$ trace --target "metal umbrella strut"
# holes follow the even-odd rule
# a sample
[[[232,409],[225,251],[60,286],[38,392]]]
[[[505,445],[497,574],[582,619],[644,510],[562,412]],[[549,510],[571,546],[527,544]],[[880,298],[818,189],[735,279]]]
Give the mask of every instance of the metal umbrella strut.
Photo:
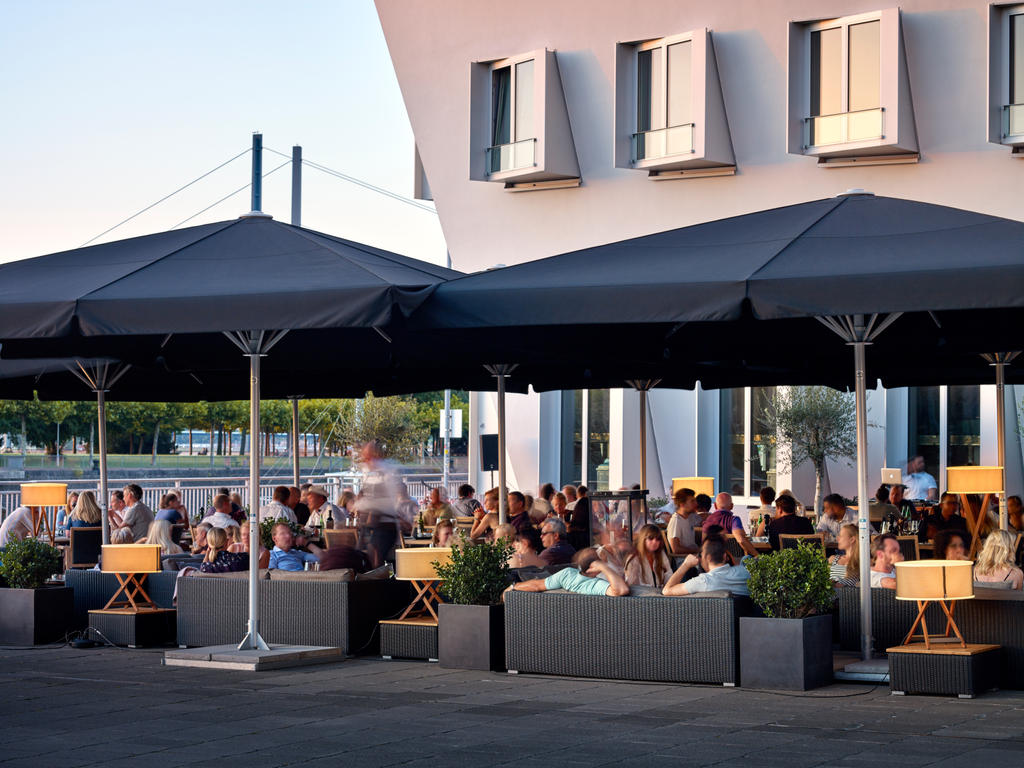
[[[506,456],[505,452],[506,438],[505,393],[505,381],[518,366],[514,364],[495,364],[483,366],[497,381],[498,449],[498,465],[499,485],[498,489],[499,507],[499,525],[507,523],[506,472]]]
[[[1004,531],[1008,530],[1007,496],[1006,491],[1005,442],[1005,370],[1008,365],[1021,354],[1019,350],[1010,352],[990,353],[981,354],[983,358],[996,369],[997,411],[997,463],[1002,468],[1003,478],[1003,489],[999,496],[999,528]]]
[[[642,380],[631,380],[626,383],[639,392],[640,400],[640,455],[641,463],[640,482],[642,488],[647,489],[647,418],[648,392],[660,383],[660,379],[646,379]]]

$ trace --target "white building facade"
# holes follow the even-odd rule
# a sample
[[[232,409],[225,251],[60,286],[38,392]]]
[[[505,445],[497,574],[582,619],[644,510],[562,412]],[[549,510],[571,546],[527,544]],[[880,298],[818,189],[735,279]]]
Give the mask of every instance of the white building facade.
[[[377,0],[377,7],[415,136],[418,161],[438,210],[454,267],[468,273],[731,216],[832,196],[851,188],[1024,220],[1024,5],[914,0],[897,8],[856,0],[610,3],[603,0],[521,0],[513,5],[459,0]],[[508,396],[508,485],[529,491],[544,481],[616,488],[639,481],[661,496],[676,476],[714,476],[716,486],[751,504],[763,485],[792,488],[805,502],[814,495],[810,467],[781,468],[760,417],[772,388],[713,391],[652,390],[649,397],[647,478],[640,479],[639,396],[631,390],[574,391]],[[941,386],[886,390],[869,391],[869,482],[876,483],[882,466],[901,467],[910,455],[921,454],[941,487],[946,466],[996,463],[995,386]],[[471,398],[470,479],[479,488],[495,484],[480,468],[477,434],[496,431],[494,394],[478,393]],[[1024,386],[1007,387],[1007,491],[1020,494],[1024,485],[1017,417]],[[841,462],[829,468],[830,489],[852,498],[857,490],[852,466]]]

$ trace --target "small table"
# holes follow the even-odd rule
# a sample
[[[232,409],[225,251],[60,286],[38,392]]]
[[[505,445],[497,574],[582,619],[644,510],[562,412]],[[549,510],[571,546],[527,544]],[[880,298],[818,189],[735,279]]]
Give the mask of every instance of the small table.
[[[143,588],[142,579],[150,573],[158,573],[162,571],[160,559],[161,546],[157,545],[140,544],[128,545],[103,545],[101,551],[101,568],[103,572],[114,574],[120,585],[102,610],[109,610],[123,608],[137,612],[141,610],[155,610],[157,606]],[[124,599],[118,599],[123,593]]]
[[[966,648],[957,643],[946,644],[933,642],[930,649],[921,643],[891,647],[887,649],[890,671],[890,688],[892,693],[900,695],[911,693],[946,695],[956,695],[960,698],[971,698],[994,687],[1001,657],[1001,646],[988,644],[967,644]]]

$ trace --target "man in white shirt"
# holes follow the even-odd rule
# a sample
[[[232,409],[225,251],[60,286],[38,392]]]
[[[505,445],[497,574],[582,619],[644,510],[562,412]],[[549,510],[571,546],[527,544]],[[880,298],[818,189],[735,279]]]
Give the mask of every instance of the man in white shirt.
[[[4,547],[14,541],[20,541],[32,535],[33,527],[33,519],[31,510],[24,506],[20,506],[7,516],[0,528],[0,547]]]
[[[238,523],[231,514],[232,510],[232,502],[230,496],[223,494],[219,494],[213,500],[214,511],[212,515],[208,515],[203,521],[214,527],[225,529],[233,527],[238,527]]]
[[[307,503],[311,511],[307,526],[311,528],[315,526],[325,527],[329,516],[336,525],[340,524],[341,512],[340,508],[328,501],[328,491],[322,486],[315,485],[310,487],[307,493]],[[390,500],[394,503],[394,497]]]
[[[695,529],[702,525],[702,521],[696,511],[695,491],[688,488],[680,488],[673,496],[675,510],[667,526],[667,537],[674,555],[696,554],[699,550],[696,543]]]
[[[875,538],[872,544],[871,555],[872,561],[870,577],[872,588],[896,589],[896,576],[894,567],[895,563],[902,562],[903,558],[897,538],[891,534],[881,534]]]
[[[843,497],[838,494],[830,494],[823,499],[824,512],[816,527],[816,532],[824,533],[827,540],[835,541],[838,537],[841,527],[846,524],[858,524],[857,513],[852,509],[847,508]]]
[[[291,495],[291,488],[282,485],[274,488],[272,501],[261,507],[259,516],[260,522],[270,519],[275,520],[286,520],[293,523],[297,522],[294,511],[287,505]]]
[[[128,527],[132,530],[133,540],[137,541],[147,536],[150,524],[154,521],[155,515],[149,507],[142,502],[142,488],[136,484],[128,484],[123,489],[125,508],[120,514],[121,520],[121,527]]]
[[[935,478],[925,471],[925,462],[923,456],[917,455],[910,458],[907,465],[908,473],[902,478],[906,487],[905,498],[912,500],[938,500],[938,490]]]

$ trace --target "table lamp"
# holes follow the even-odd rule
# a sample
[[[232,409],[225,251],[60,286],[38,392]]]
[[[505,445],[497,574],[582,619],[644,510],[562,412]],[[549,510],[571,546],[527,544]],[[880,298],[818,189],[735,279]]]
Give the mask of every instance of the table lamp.
[[[929,603],[938,602],[947,618],[945,633],[942,638],[948,638],[951,628],[959,640],[962,647],[966,647],[966,643],[954,620],[955,600],[974,598],[973,565],[972,561],[922,560],[895,563],[896,581],[896,600],[916,600],[919,609],[917,616],[901,645],[909,645],[913,639],[922,638],[926,649],[930,649],[932,640],[936,635],[929,635],[925,615]],[[922,630],[922,635],[913,635],[919,624]]]
[[[1004,483],[1003,466],[953,466],[946,469],[946,490],[951,493],[960,494],[998,494],[1004,492]]]
[[[49,508],[63,507],[67,502],[67,483],[26,483],[21,485],[21,504],[33,510],[33,535],[39,535],[39,523],[43,522],[48,534],[51,546],[54,542],[54,531],[49,519],[49,515],[45,510]],[[41,521],[37,516],[36,509],[44,509]]]

